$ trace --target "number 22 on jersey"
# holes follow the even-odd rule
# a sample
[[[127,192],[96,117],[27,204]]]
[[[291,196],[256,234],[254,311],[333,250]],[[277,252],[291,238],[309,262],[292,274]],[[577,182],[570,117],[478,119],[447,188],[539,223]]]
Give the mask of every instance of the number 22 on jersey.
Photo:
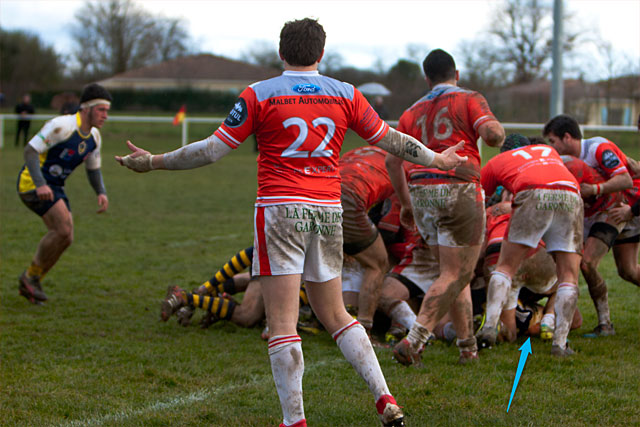
[[[306,150],[299,150],[306,140],[308,136],[308,125],[306,121],[299,117],[292,117],[282,122],[285,129],[291,126],[298,126],[299,133],[297,138],[282,152],[281,157],[296,158],[321,157],[331,157],[334,150],[326,148],[334,135],[336,126],[333,120],[327,117],[318,117],[311,122],[312,126],[316,128],[323,125],[326,126],[327,131],[323,139],[320,143],[314,150],[310,152]]]

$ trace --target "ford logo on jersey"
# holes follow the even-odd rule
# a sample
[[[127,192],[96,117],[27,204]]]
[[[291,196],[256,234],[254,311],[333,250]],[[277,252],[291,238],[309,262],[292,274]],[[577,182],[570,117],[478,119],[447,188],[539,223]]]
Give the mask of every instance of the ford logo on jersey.
[[[318,86],[314,84],[299,84],[297,85],[296,85],[292,88],[294,92],[302,94],[311,94],[316,93],[322,90],[321,87]]]

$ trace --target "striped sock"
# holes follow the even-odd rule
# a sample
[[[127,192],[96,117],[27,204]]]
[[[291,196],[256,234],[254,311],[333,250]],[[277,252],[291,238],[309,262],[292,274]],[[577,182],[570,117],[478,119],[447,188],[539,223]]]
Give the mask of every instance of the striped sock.
[[[186,293],[185,295],[187,303],[192,306],[201,308],[211,313],[221,320],[230,320],[237,305],[234,301],[224,298],[217,297],[203,296],[196,294]]]
[[[251,265],[253,254],[253,247],[249,247],[239,252],[235,255],[218,271],[213,276],[213,277],[201,285],[200,289],[210,294],[221,293],[225,292],[225,285],[232,277],[241,272]],[[232,291],[227,293],[233,294]]]

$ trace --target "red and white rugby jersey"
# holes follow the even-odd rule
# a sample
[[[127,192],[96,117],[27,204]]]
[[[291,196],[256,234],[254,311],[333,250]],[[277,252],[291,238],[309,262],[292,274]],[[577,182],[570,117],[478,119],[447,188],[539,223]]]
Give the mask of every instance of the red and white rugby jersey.
[[[511,215],[510,202],[500,202],[486,209],[486,246],[502,243],[506,233]],[[506,206],[509,209],[505,209]]]
[[[590,166],[594,168],[607,180],[615,176],[626,172],[631,175],[631,172],[626,155],[612,142],[602,137],[594,137],[581,140],[581,152],[580,159]],[[622,192],[630,206],[640,199],[640,178],[633,180],[633,187]]]
[[[468,156],[469,160],[465,164],[447,172],[412,164],[410,171],[410,179],[416,179],[422,176],[428,179],[431,183],[450,182],[450,178],[454,177],[464,181],[479,182],[479,178],[481,161],[477,143],[479,137],[478,128],[484,123],[497,120],[491,111],[484,97],[479,93],[451,85],[438,84],[431,91],[403,113],[399,121],[398,130],[408,134],[423,142],[426,146],[436,152],[441,152],[463,140],[465,141],[464,148],[456,152],[461,156]]]
[[[258,165],[258,192],[256,207],[288,203],[301,203],[339,206],[341,189],[338,167],[339,155],[346,131],[349,127],[370,144],[376,144],[388,131],[388,125],[382,121],[361,93],[351,85],[322,75],[315,71],[302,72],[285,71],[281,76],[255,83],[244,90],[224,123],[215,131],[215,135],[232,148],[237,148],[251,133],[256,135],[259,150]]]
[[[394,241],[386,244],[387,252],[397,259],[402,259],[410,253],[417,244],[425,245],[416,229],[408,229],[402,226],[400,222],[400,214],[401,206],[396,194],[394,192],[389,199],[391,202],[391,208],[380,220],[376,227],[380,230],[395,233],[397,237]]]
[[[481,172],[481,183],[488,197],[492,195],[498,185],[502,185],[512,193],[516,194],[523,190],[537,188],[564,189],[579,192],[579,186],[577,180],[564,165],[562,160],[556,150],[549,146],[540,144],[522,147],[501,153],[489,160]]]
[[[346,153],[340,158],[339,165],[339,169],[343,191],[347,191],[352,195],[357,197],[362,200],[368,209],[390,197],[394,192],[385,164],[385,160],[387,152],[377,147],[371,146],[364,146],[352,150]],[[406,169],[408,162],[402,162]]]
[[[569,155],[562,155],[561,157],[566,167],[574,176],[579,184],[600,184],[606,181],[604,177],[595,169],[576,157]],[[587,218],[600,211],[606,210],[613,206],[616,202],[620,200],[619,193],[613,194],[606,194],[599,196],[592,196],[584,200],[584,214]]]

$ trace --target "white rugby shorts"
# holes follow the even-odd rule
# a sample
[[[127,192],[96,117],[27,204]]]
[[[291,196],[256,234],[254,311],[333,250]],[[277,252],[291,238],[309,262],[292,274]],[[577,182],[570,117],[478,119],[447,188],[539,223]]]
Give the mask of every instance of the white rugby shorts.
[[[338,206],[320,206],[301,204],[284,204],[279,205],[255,207],[254,216],[254,253],[252,265],[252,274],[256,276],[271,276],[295,274],[301,274],[304,281],[324,282],[341,276],[343,259],[342,244],[342,209]]]
[[[547,252],[559,251],[563,252],[582,253],[583,239],[583,203],[578,193],[568,190],[536,188],[522,191],[516,194],[513,201],[513,212],[509,222],[508,241],[535,248],[542,239],[545,243]]]
[[[485,226],[484,192],[479,184],[473,183],[427,184],[410,184],[409,188],[414,217],[418,229],[425,242],[432,246],[438,245],[448,247],[468,247],[482,244]]]

